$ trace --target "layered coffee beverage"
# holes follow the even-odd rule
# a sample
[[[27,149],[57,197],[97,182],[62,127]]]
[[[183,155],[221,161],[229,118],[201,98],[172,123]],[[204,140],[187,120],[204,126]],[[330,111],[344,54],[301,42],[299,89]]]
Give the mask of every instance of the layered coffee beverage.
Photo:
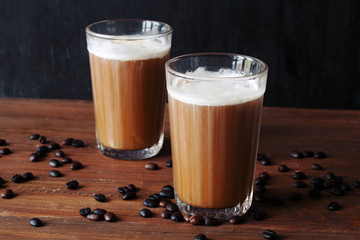
[[[203,213],[216,214],[220,217],[245,213],[251,204],[255,165],[257,154],[263,98],[265,87],[267,71],[260,77],[240,69],[222,69],[214,70],[201,67],[177,74],[176,71],[168,71],[171,65],[167,62],[167,84],[169,103],[171,138],[174,185],[178,205],[185,213],[196,214]],[[174,62],[173,69],[181,69],[187,64],[183,64],[178,68]],[[194,63],[188,65],[193,67]]]
[[[160,37],[151,32],[145,35],[139,34],[115,36],[108,36],[108,38],[91,37],[87,39],[90,63],[97,139],[100,151],[112,157],[127,159],[139,159],[151,157],[159,151],[162,145],[163,138],[165,96],[165,75],[164,64],[169,59],[170,43],[169,37]],[[147,154],[141,155],[148,150]],[[151,149],[154,145],[156,149]]]

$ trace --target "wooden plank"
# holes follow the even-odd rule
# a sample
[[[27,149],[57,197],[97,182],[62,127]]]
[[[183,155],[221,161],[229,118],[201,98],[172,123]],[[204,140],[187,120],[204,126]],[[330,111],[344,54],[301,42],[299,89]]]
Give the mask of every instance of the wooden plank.
[[[152,159],[139,161],[127,161],[111,159],[101,155],[96,148],[92,103],[88,101],[33,99],[16,99],[0,98],[0,138],[6,139],[13,154],[0,157],[0,176],[8,181],[5,185],[17,194],[13,199],[0,199],[0,239],[193,239],[196,234],[204,233],[211,239],[262,239],[261,234],[264,229],[273,229],[284,239],[358,239],[360,234],[360,188],[354,188],[342,197],[331,195],[328,190],[322,191],[321,199],[311,199],[306,192],[310,189],[294,189],[291,175],[296,170],[303,170],[307,175],[307,184],[314,177],[323,175],[330,170],[343,178],[350,185],[356,180],[360,180],[358,161],[360,157],[360,111],[272,108],[264,107],[261,133],[260,150],[268,156],[274,165],[269,166],[257,165],[256,174],[266,170],[271,176],[267,186],[268,196],[278,196],[284,200],[284,206],[271,206],[266,203],[255,202],[254,205],[267,212],[267,218],[262,221],[256,221],[246,216],[244,224],[236,225],[225,223],[218,227],[194,226],[188,223],[177,223],[160,218],[161,208],[152,209],[156,217],[145,219],[138,216],[138,211],[143,207],[142,202],[148,195],[160,191],[163,185],[172,183],[172,169],[165,166],[166,161],[171,159],[168,122],[166,122],[165,141],[164,148],[158,156]],[[48,175],[51,168],[47,162],[55,156],[51,153],[40,162],[29,162],[28,157],[41,144],[37,141],[30,140],[29,136],[34,133],[45,135],[52,142],[60,142],[66,138],[71,137],[83,140],[87,146],[80,148],[63,146],[62,150],[70,157],[83,163],[85,168],[73,172],[68,165],[58,168],[65,175],[60,178],[52,178]],[[92,222],[80,216],[77,211],[82,207],[101,208],[114,212],[120,219],[116,223]],[[323,151],[328,154],[328,158],[322,159],[309,158],[296,160],[289,157],[291,150],[304,150]],[[138,198],[130,201],[123,201],[116,188],[134,183],[139,189]],[[30,170],[37,178],[26,183],[16,184],[9,180],[15,173],[22,174]],[[77,190],[67,190],[64,183],[73,179],[79,180],[81,188]],[[342,206],[341,211],[331,212],[326,209],[327,203],[337,200]],[[31,227],[28,222],[33,216],[44,220],[45,226],[38,228]],[[304,198],[298,202],[288,201],[288,195],[295,191],[302,193]],[[102,192],[110,201],[102,203],[94,201],[93,194]],[[145,170],[144,165],[149,162],[157,162],[161,168],[156,171]],[[278,164],[287,164],[291,170],[285,174],[277,172]],[[311,169],[311,163],[319,163],[325,170],[317,171]]]

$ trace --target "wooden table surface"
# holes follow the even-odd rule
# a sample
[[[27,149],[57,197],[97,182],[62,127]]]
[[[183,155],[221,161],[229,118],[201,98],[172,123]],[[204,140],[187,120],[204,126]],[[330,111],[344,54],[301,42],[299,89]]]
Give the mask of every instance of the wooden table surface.
[[[11,199],[0,199],[0,239],[188,239],[192,239],[199,233],[204,233],[211,239],[263,239],[261,233],[267,229],[275,230],[281,239],[360,239],[360,189],[352,186],[354,180],[360,180],[360,111],[295,109],[264,107],[263,114],[261,136],[259,151],[266,154],[272,162],[271,166],[257,165],[256,174],[266,170],[271,176],[267,186],[267,195],[280,197],[285,203],[281,206],[272,206],[267,203],[253,203],[259,208],[267,212],[267,218],[262,221],[257,221],[245,216],[245,222],[239,225],[227,223],[215,227],[205,226],[194,226],[186,222],[178,223],[161,218],[162,207],[153,209],[155,217],[144,219],[137,214],[143,206],[142,202],[149,195],[160,191],[163,185],[172,183],[172,169],[165,166],[166,161],[171,159],[168,120],[166,126],[164,148],[158,156],[150,160],[132,161],[116,160],[101,156],[96,147],[92,101],[16,99],[0,98],[0,139],[6,139],[12,154],[0,156],[0,176],[8,182],[0,190],[10,187],[17,195]],[[51,152],[40,162],[29,162],[29,155],[36,150],[40,143],[28,138],[35,133],[46,136],[49,141],[61,143],[64,139],[70,137],[83,140],[85,145],[82,149],[63,145],[62,150],[74,160],[82,162],[85,168],[75,171],[67,165],[57,168],[65,175],[60,178],[53,178],[49,176],[50,167],[47,162],[55,157]],[[320,199],[311,199],[307,193],[309,189],[294,189],[291,175],[296,170],[303,170],[307,175],[305,182],[309,183],[312,177],[323,176],[326,172],[331,171],[340,176],[351,185],[351,190],[344,196],[333,196],[328,190],[324,190]],[[120,219],[116,222],[93,222],[79,215],[78,210],[85,207],[101,208],[114,212]],[[329,156],[324,159],[305,158],[301,159],[291,159],[288,154],[293,150],[304,150],[323,151]],[[127,201],[122,200],[117,188],[133,183],[139,188],[138,199]],[[31,181],[19,184],[11,182],[11,177],[15,174],[22,174],[29,171],[37,178]],[[30,226],[28,221],[34,217],[40,218],[45,224],[41,229]],[[79,180],[81,188],[74,190],[67,189],[64,184],[73,179]],[[327,205],[332,201],[338,201],[341,205],[341,210],[331,212],[327,210]],[[288,201],[288,196],[295,191],[303,194],[302,200],[295,202]],[[94,200],[93,194],[100,192],[104,194],[110,201],[101,203]],[[161,167],[156,171],[145,170],[144,165],[149,162],[155,162]],[[279,164],[286,164],[291,170],[286,173],[278,173],[277,169]],[[313,162],[323,166],[324,170],[318,171],[310,169]]]

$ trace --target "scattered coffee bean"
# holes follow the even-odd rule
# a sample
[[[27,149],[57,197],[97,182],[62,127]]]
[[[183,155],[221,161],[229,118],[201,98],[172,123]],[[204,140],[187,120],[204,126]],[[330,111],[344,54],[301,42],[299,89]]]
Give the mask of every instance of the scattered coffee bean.
[[[58,150],[54,152],[54,155],[58,157],[64,157],[65,155],[65,153],[63,151],[59,150]]]
[[[334,195],[338,196],[342,196],[345,195],[345,191],[344,191],[339,187],[332,187],[330,190],[330,192]]]
[[[282,165],[279,166],[277,170],[279,172],[287,172],[289,169],[287,165],[282,164]]]
[[[29,181],[34,179],[34,177],[32,173],[30,172],[28,172],[24,174],[23,174],[22,178],[23,177],[25,181]]]
[[[17,183],[23,183],[25,181],[24,177],[18,174],[14,174],[16,175],[12,176],[12,182]]]
[[[170,199],[174,199],[175,198],[174,191],[164,190],[163,190],[159,192],[160,196],[164,198]]]
[[[166,199],[162,199],[161,201],[160,199],[159,206],[165,208],[167,204],[171,202],[170,200]]]
[[[267,180],[271,177],[270,176],[269,173],[265,172],[261,172],[259,175],[259,177],[264,179]]]
[[[243,222],[245,220],[240,216],[234,216],[229,219],[229,223],[234,224],[239,224]]]
[[[300,171],[298,171],[294,173],[292,177],[293,179],[298,180],[303,180],[307,177],[306,176],[303,172]]]
[[[75,139],[72,138],[68,138],[66,139],[61,143],[64,145],[72,145],[72,141]]]
[[[302,152],[303,156],[306,158],[313,157],[314,156],[314,152],[312,151],[308,151],[310,150]]]
[[[8,148],[4,148],[0,149],[0,154],[5,155],[7,155],[11,153],[11,150]]]
[[[29,159],[31,162],[35,162],[39,160],[40,158],[40,154],[36,153],[32,153],[29,158]]]
[[[158,165],[155,163],[149,163],[145,164],[145,169],[152,170],[157,170],[158,169]]]
[[[302,197],[301,193],[296,192],[292,192],[294,193],[291,193],[288,199],[291,201],[298,201],[302,199]]]
[[[172,214],[172,212],[167,210],[165,210],[161,213],[161,217],[165,219],[170,219]]]
[[[129,187],[125,186],[123,188],[124,193],[129,192],[131,192],[131,189]]]
[[[323,183],[324,189],[330,189],[336,185],[337,184],[335,184],[332,182],[325,182]]]
[[[60,145],[57,143],[51,143],[48,147],[51,151],[56,150],[60,148]]]
[[[263,193],[255,193],[254,195],[254,199],[255,201],[263,203],[268,202],[269,199],[268,196]]]
[[[102,221],[104,219],[104,215],[102,215],[94,213],[91,213],[89,214],[85,217],[88,217],[86,218],[92,221]]]
[[[77,161],[74,161],[71,166],[71,169],[74,170],[78,170],[82,168],[83,167],[81,163],[82,162]]]
[[[194,240],[206,240],[209,238],[205,237],[207,236],[203,234],[199,234],[195,236]]]
[[[99,193],[94,195],[94,199],[99,202],[105,202],[106,200],[106,198],[103,194]]]
[[[38,134],[34,134],[30,136],[30,140],[38,140],[40,137],[40,135]]]
[[[144,218],[148,218],[152,216],[152,212],[148,209],[146,208],[144,208],[139,211],[139,215]]]
[[[166,162],[165,166],[171,168],[172,168],[172,160],[170,160]]]
[[[38,146],[37,153],[45,153],[49,152],[49,150],[47,146],[40,146],[39,148]]]
[[[265,159],[261,159],[260,162],[262,165],[267,165],[265,166],[270,165],[272,164],[270,160],[267,158],[263,158]]]
[[[265,193],[267,189],[266,188],[264,185],[260,184],[255,186],[255,191],[258,193]]]
[[[355,181],[353,184],[353,186],[359,188],[360,186],[360,181]]]
[[[266,158],[266,155],[261,153],[258,153],[257,156],[257,160],[259,161]]]
[[[343,183],[343,178],[339,176],[334,176],[336,177],[333,177],[329,180],[332,182],[339,185],[339,184]]]
[[[157,200],[148,198],[144,200],[143,203],[144,206],[154,208],[159,206],[159,200]]]
[[[259,177],[255,179],[254,182],[255,185],[265,185],[266,182],[264,178],[261,178]]]
[[[91,213],[91,209],[88,207],[87,208],[83,208],[79,210],[79,213],[80,215],[85,217]]]
[[[308,192],[310,197],[314,199],[317,199],[321,197],[321,192],[319,190],[315,189],[310,189]]]
[[[207,217],[206,219],[205,217],[205,223],[203,223],[207,226],[216,226],[220,225],[220,222],[215,218],[211,217]]]
[[[105,209],[97,208],[93,210],[92,213],[102,215],[102,216],[106,214],[107,212]]]
[[[320,159],[325,158],[326,158],[326,154],[323,152],[318,152],[314,153],[314,158]]]
[[[340,184],[340,186],[341,190],[346,191],[350,191],[351,189],[350,185],[346,183],[344,183]]]
[[[336,177],[334,173],[330,172],[328,172],[325,174],[325,178],[328,180],[329,180]]]
[[[269,230],[265,230],[262,234],[262,236],[266,239],[272,240],[276,240],[277,239],[277,235],[275,231]]]
[[[2,177],[0,177],[0,188],[4,183],[5,182]]]
[[[173,191],[174,191],[174,188],[170,185],[164,185],[162,188],[162,190]]]
[[[283,200],[278,197],[274,196],[276,197],[270,197],[268,201],[271,205],[276,206],[284,205],[283,204]]]
[[[6,140],[4,139],[0,139],[0,146],[5,146],[6,144]]]
[[[157,193],[151,195],[149,195],[148,198],[153,200],[160,201],[161,199],[161,195]]]
[[[322,166],[316,163],[313,163],[311,167],[312,169],[317,170],[323,170]]]
[[[294,158],[299,159],[304,157],[303,153],[302,153],[298,151],[293,151],[290,153],[290,157]]]
[[[1,197],[5,199],[10,199],[14,197],[15,196],[14,192],[10,189],[4,189],[1,193]]]
[[[43,223],[40,219],[36,218],[32,218],[31,220],[30,218],[29,224],[34,227],[39,227],[43,226]]]
[[[75,180],[71,180],[73,181],[70,181],[64,185],[69,189],[73,189],[71,190],[76,189],[77,189],[79,185],[79,182]]]
[[[335,211],[340,209],[340,207],[339,203],[334,201],[335,202],[330,202],[327,207],[328,210],[331,211]]]
[[[39,138],[39,142],[43,144],[44,144],[48,141],[47,140],[45,136],[40,136]]]
[[[53,177],[62,177],[62,173],[60,171],[56,170],[51,170],[49,173],[50,176]]]
[[[128,187],[130,190],[131,191],[136,192],[137,190],[136,186],[133,184],[129,184]]]
[[[188,222],[190,222],[191,215],[190,214],[186,214],[183,216],[185,221]],[[166,211],[167,211],[167,210],[166,209]]]
[[[119,187],[118,190],[119,193],[124,194],[126,192],[124,187]]]
[[[73,141],[72,139],[71,145],[75,147],[79,147],[77,148],[83,147],[83,145],[84,145],[82,140],[80,140],[74,139]]]
[[[307,186],[308,185],[304,182],[302,181],[297,181],[295,182],[294,183],[294,187],[297,188],[306,188]]]
[[[51,159],[48,164],[49,164],[49,166],[57,168],[58,167],[62,166],[61,162],[59,160],[55,159]]]
[[[111,212],[108,212],[104,214],[104,217],[105,221],[110,222],[114,222],[118,219],[117,218],[115,214]]]
[[[180,222],[184,221],[183,215],[179,212],[173,212],[171,216],[171,220],[175,221],[176,222]]]
[[[64,158],[60,161],[64,164],[69,164],[73,162],[73,160],[71,158],[67,157],[65,158]]]
[[[128,191],[130,192],[125,192],[122,197],[123,200],[131,200],[136,198],[136,192],[132,191]]]
[[[199,215],[194,215],[190,217],[189,222],[193,225],[204,225],[205,221],[203,217]]]
[[[322,190],[326,187],[324,187],[324,183],[318,182],[311,182],[310,184],[310,188],[313,189],[318,190]]]
[[[166,208],[168,211],[175,212],[179,210],[177,205],[171,202],[169,202],[166,206]]]

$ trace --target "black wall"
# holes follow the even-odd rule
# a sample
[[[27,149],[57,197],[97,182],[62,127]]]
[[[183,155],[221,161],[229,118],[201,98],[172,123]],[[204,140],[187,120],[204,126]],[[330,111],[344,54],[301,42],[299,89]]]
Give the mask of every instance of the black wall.
[[[91,99],[91,89],[89,67],[84,29],[89,24],[98,20],[121,18],[137,18],[164,21],[174,28],[171,56],[194,52],[215,51],[240,53],[256,57],[268,63],[270,69],[264,105],[271,106],[326,108],[360,109],[360,0],[218,0],[166,0],[162,1],[146,0],[0,0],[0,97],[62,98],[75,99]]]

